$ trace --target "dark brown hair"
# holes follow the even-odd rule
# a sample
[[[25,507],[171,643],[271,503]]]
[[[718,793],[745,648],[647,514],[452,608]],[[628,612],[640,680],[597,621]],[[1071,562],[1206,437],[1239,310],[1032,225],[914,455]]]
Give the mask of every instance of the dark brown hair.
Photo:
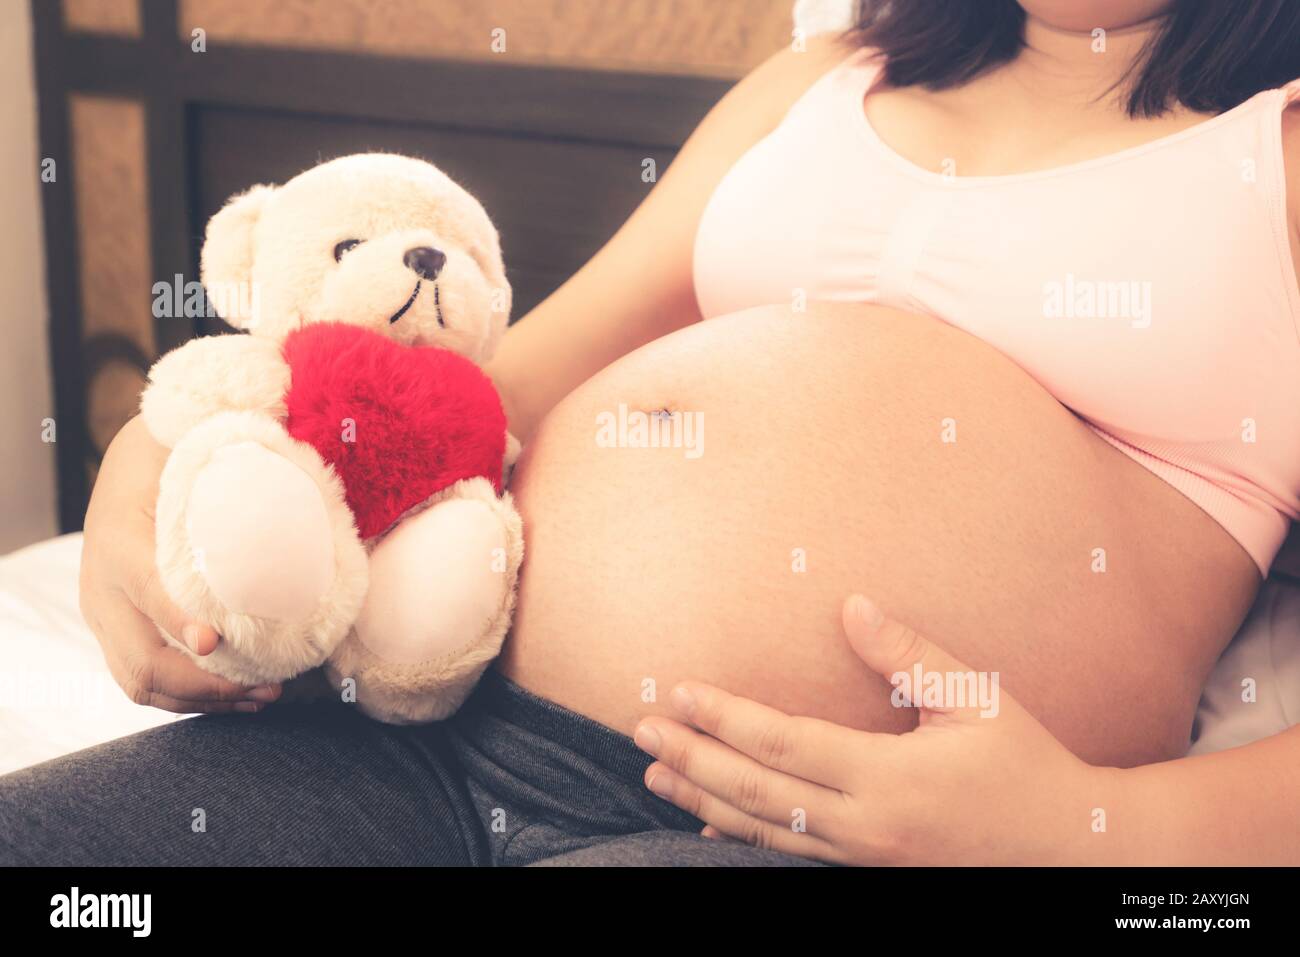
[[[1198,112],[1221,113],[1259,93],[1300,78],[1300,0],[1177,0],[1122,82],[1130,116],[1156,117],[1177,104]],[[886,59],[885,78],[892,86],[956,87],[996,66],[1014,59],[1023,45],[1025,10],[1014,0],[859,0],[857,24],[849,33],[853,42],[882,51]]]

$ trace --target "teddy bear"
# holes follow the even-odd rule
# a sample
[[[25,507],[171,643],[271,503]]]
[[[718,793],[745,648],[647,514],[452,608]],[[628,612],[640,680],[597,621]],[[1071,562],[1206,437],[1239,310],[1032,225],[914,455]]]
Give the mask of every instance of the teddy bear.
[[[503,486],[520,446],[508,432],[499,395],[481,366],[491,355],[506,325],[511,298],[496,230],[481,204],[434,165],[411,157],[373,153],[334,158],[277,186],[259,185],[233,197],[208,223],[201,255],[201,282],[224,320],[242,332],[194,339],[156,361],[141,399],[141,415],[152,436],[170,451],[161,476],[156,509],[156,558],[160,581],[178,606],[223,636],[214,653],[199,657],[174,635],[163,636],[204,669],[247,686],[281,682],[317,669],[366,715],[391,723],[438,721],[456,711],[500,649],[510,623],[523,551],[522,522]]]

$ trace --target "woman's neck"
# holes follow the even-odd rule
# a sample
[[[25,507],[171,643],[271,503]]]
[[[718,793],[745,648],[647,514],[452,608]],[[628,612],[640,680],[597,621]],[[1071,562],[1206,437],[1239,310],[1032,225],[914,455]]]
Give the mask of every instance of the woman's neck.
[[[1074,31],[1052,26],[1033,17],[1027,17],[1024,30],[1024,49],[1008,67],[1007,72],[1026,93],[1036,99],[1067,103],[1080,107],[1123,108],[1122,82],[1147,43],[1161,27],[1163,18],[1154,18],[1121,28],[1106,30],[1104,34],[1094,37],[1091,31]]]

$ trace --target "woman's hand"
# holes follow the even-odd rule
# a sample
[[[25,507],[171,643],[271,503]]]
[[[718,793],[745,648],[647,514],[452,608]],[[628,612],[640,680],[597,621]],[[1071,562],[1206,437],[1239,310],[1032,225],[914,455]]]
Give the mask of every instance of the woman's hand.
[[[675,688],[670,699],[687,724],[661,717],[644,718],[634,734],[637,745],[659,759],[646,770],[648,788],[707,823],[706,836],[731,838],[793,854],[843,864],[1045,864],[1096,860],[1117,772],[1084,765],[997,685],[985,703],[924,700],[917,729],[902,735],[862,732],[810,718],[792,717],[711,686],[689,682]],[[884,617],[869,600],[856,595],[845,603],[843,621],[850,643],[865,663],[895,685],[894,702],[907,707],[917,669],[941,679],[972,672],[909,628]]]
[[[197,655],[211,654],[221,639],[211,628],[190,619],[170,601],[156,574],[154,510],[160,476],[168,451],[151,438],[138,416],[119,431],[106,452],[87,510],[80,576],[80,606],[84,617],[100,643],[111,674],[134,702],[176,712],[256,711],[280,695],[278,685],[248,689],[203,671],[179,651],[167,645],[154,623],[183,640]]]

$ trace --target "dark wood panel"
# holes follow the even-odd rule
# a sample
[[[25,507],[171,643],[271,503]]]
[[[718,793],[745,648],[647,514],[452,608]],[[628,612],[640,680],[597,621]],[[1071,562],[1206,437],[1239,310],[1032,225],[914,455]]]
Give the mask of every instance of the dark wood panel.
[[[342,53],[252,48],[215,48],[198,55],[178,40],[162,41],[144,57],[136,43],[107,37],[70,36],[66,38],[68,81],[73,87],[123,93],[148,90],[186,101],[332,115],[352,115],[400,122],[413,120],[457,127],[508,130],[513,133],[679,146],[710,107],[734,84],[725,79],[454,61],[375,57]],[[168,85],[162,90],[153,85],[160,79]]]
[[[355,152],[378,150],[418,156],[435,163],[480,199],[500,230],[508,274],[515,292],[514,318],[523,315],[583,265],[614,232],[651,188],[641,180],[644,159],[652,158],[661,173],[676,153],[664,147],[592,142],[353,119],[214,107],[195,107],[191,115],[191,180],[195,188],[194,222],[202,225],[229,196],[256,183],[280,183],[320,161]]]
[[[82,361],[81,297],[76,230],[77,217],[76,196],[70,185],[74,172],[70,167],[71,143],[61,5],[35,0],[32,5],[36,77],[39,101],[39,135],[41,156],[54,158],[61,168],[59,180],[42,188],[47,290],[50,318],[49,340],[58,435],[55,450],[57,460],[59,524],[62,532],[80,530],[88,496],[87,451],[90,443],[86,409],[86,379]]]

